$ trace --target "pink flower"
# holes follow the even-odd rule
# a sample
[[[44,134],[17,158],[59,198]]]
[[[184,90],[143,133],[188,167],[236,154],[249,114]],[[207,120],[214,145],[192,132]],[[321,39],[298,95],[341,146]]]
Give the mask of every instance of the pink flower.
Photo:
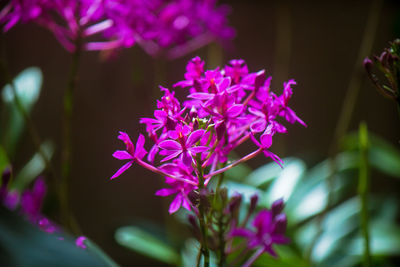
[[[136,145],[136,150],[132,142],[127,134],[123,132],[120,132],[120,135],[117,137],[124,142],[126,146],[126,150],[118,150],[113,153],[113,157],[114,157],[120,160],[130,160],[126,164],[121,167],[110,179],[113,179],[119,176],[131,166],[136,159],[142,159],[147,153],[147,152],[144,148],[144,144],[145,140],[143,135],[141,133],[139,136]]]
[[[204,146],[196,146],[196,143],[201,139],[205,132],[205,130],[198,130],[191,132],[191,129],[186,125],[182,127],[179,124],[176,131],[170,131],[170,136],[172,139],[176,139],[179,141],[171,140],[165,140],[159,143],[159,147],[163,150],[159,154],[167,156],[160,162],[164,162],[180,156],[180,160],[186,165],[189,166],[193,161],[193,157],[198,153],[208,150],[208,147]]]
[[[170,215],[175,212],[182,206],[188,210],[191,211],[190,202],[187,195],[198,187],[190,183],[185,182],[182,180],[178,180],[166,177],[165,182],[171,187],[158,190],[154,195],[161,196],[168,196],[173,194],[177,194],[170,205],[169,210]],[[166,164],[160,167],[163,171],[172,175],[186,180],[191,181],[198,183],[197,178],[192,175],[193,171],[192,167],[185,165],[180,161],[176,161],[173,163]]]
[[[283,208],[282,200],[278,200],[272,204],[272,210],[262,209],[255,217],[252,224],[254,230],[250,230],[245,228],[236,228],[231,232],[231,236],[237,236],[247,238],[247,247],[250,249],[258,249],[254,256],[249,259],[243,266],[250,266],[262,253],[266,252],[275,257],[278,257],[273,247],[274,244],[286,244],[291,241],[285,236],[287,221],[285,214],[281,213]]]

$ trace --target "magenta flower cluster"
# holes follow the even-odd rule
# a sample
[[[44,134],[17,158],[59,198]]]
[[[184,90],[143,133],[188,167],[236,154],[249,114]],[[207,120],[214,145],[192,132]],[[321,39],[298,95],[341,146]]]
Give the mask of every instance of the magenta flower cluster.
[[[285,235],[287,222],[286,215],[282,213],[284,206],[283,199],[279,199],[272,204],[271,210],[263,209],[257,214],[252,222],[253,229],[251,230],[244,228],[236,228],[231,232],[231,236],[236,236],[245,238],[247,241],[247,250],[256,250],[252,257],[243,265],[245,267],[250,266],[262,253],[267,252],[271,255],[277,257],[277,254],[273,248],[273,244],[285,244],[289,243],[289,239]]]
[[[225,67],[212,70],[204,70],[204,62],[199,57],[195,57],[187,65],[185,76],[185,80],[178,82],[174,87],[187,90],[187,98],[181,103],[175,96],[175,92],[161,86],[164,96],[158,102],[153,118],[143,118],[139,121],[146,126],[147,137],[153,142],[148,153],[145,148],[145,137],[140,133],[135,146],[126,133],[120,132],[119,139],[125,143],[127,150],[117,151],[112,155],[116,158],[129,161],[110,178],[116,178],[129,168],[134,162],[148,169],[165,177],[168,187],[157,191],[156,195],[163,196],[176,195],[169,208],[169,213],[174,213],[182,206],[189,210],[195,208],[191,203],[188,196],[190,192],[206,186],[213,177],[226,171],[241,163],[253,158],[261,153],[282,165],[282,160],[269,150],[272,144],[273,135],[288,131],[277,119],[282,118],[291,123],[297,122],[306,125],[287,104],[292,95],[292,86],[296,84],[294,79],[284,83],[283,94],[277,95],[270,90],[271,77],[267,78],[264,70],[250,74],[247,66],[243,60],[233,60]],[[228,162],[228,154],[246,141],[252,142],[256,148],[253,152],[233,162]]]
[[[165,48],[169,48],[168,56],[176,57],[195,49],[214,40],[225,40],[233,38],[235,34],[234,30],[228,26],[226,17],[230,9],[226,6],[217,6],[214,0],[103,0],[12,0],[0,11],[0,24],[4,25],[2,30],[7,31],[19,22],[24,23],[33,21],[49,29],[63,46],[69,51],[75,51],[78,45],[87,50],[102,50],[129,47],[137,43],[143,47],[150,55],[157,55]]]

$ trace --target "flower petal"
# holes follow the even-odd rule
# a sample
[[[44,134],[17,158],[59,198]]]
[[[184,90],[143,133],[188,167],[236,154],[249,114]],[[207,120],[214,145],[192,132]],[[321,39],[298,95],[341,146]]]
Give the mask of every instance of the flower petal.
[[[159,147],[162,149],[167,150],[177,151],[182,149],[181,144],[173,140],[165,140],[159,143]]]
[[[169,209],[169,213],[171,214],[177,211],[180,207],[182,203],[182,196],[179,194],[177,194],[177,195],[171,203]]]
[[[189,147],[198,142],[204,134],[206,130],[200,129],[191,133],[188,138],[186,143],[188,147]]]
[[[164,162],[174,158],[178,156],[183,152],[181,151],[177,151],[175,152],[174,152],[161,160],[161,162]]]
[[[131,161],[130,161],[121,167],[110,179],[111,180],[117,178],[119,176],[125,171],[133,164],[133,160]]]
[[[235,104],[231,106],[227,111],[227,115],[232,118],[238,117],[243,111],[244,109],[244,105],[240,104]]]
[[[144,148],[145,139],[143,135],[141,134],[140,134],[137,141],[136,146],[135,154],[135,158],[142,159],[147,153],[147,152]]]
[[[264,131],[266,127],[266,123],[265,119],[260,119],[256,121],[251,124],[250,127],[251,131],[256,133]]]
[[[177,192],[176,189],[170,188],[166,188],[158,190],[155,194],[157,196],[168,196]]]
[[[205,93],[199,92],[195,92],[197,93],[193,93],[189,95],[188,94],[188,98],[192,98],[202,100],[208,100],[213,98],[214,96],[214,94]]]
[[[193,160],[192,161],[192,157],[188,151],[186,151],[182,153],[180,157],[180,159],[184,165],[189,166],[190,166]]]
[[[119,159],[120,160],[133,159],[133,156],[131,155],[126,151],[120,150],[118,150],[114,152],[112,156],[115,158]]]

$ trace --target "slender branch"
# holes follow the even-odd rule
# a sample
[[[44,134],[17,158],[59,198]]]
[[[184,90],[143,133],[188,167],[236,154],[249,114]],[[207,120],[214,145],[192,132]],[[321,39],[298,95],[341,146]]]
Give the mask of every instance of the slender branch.
[[[236,161],[227,166],[217,170],[204,176],[207,179],[211,177],[219,174],[229,170],[230,169],[253,158],[262,152],[262,148],[257,149],[259,150],[254,151],[251,153]]]
[[[362,232],[364,239],[364,255],[363,266],[367,267],[371,266],[370,241],[369,234],[368,202],[369,180],[368,151],[368,136],[367,127],[365,123],[360,123],[359,136],[360,156],[359,177],[358,192],[361,202],[361,213],[360,217]]]
[[[196,186],[198,185],[196,182],[182,178],[174,176],[163,171],[158,168],[143,161],[139,159],[135,159],[136,162],[143,167],[153,172],[163,176],[169,177],[178,181],[180,181],[191,184]]]
[[[204,267],[209,267],[210,263],[210,258],[207,239],[208,239],[208,233],[207,226],[205,220],[205,215],[204,204],[201,196],[200,198],[199,207],[199,217],[200,227],[202,238],[201,246],[200,250],[201,250],[204,257]],[[204,187],[204,183],[205,179],[204,174],[204,170],[201,165],[201,161],[199,157],[197,160],[197,167],[199,175],[199,191],[200,195]]]
[[[61,160],[61,176],[59,192],[62,221],[75,232],[79,232],[76,222],[71,213],[69,203],[69,182],[71,170],[72,154],[72,120],[74,96],[74,92],[76,88],[78,79],[78,74],[81,52],[81,38],[78,37],[75,42],[75,49],[72,56],[72,60],[67,87],[64,93],[63,128],[63,138]],[[78,36],[81,36],[79,32]]]

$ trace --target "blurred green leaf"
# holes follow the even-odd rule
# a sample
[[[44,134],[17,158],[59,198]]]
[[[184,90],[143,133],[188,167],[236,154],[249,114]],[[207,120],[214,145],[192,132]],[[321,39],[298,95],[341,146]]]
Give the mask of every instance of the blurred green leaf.
[[[359,214],[361,206],[359,198],[355,197],[343,203],[329,212],[323,220],[322,225],[323,233],[320,237],[315,245],[314,249],[312,253],[312,259],[316,262],[320,262],[327,258],[334,253],[338,246],[341,246],[340,240],[344,238],[354,231],[359,227]]]
[[[85,239],[84,243],[87,247],[88,250],[99,257],[104,262],[110,267],[118,267],[119,265],[106,254],[98,245],[88,238]]]
[[[5,150],[1,145],[0,148],[0,175],[2,174],[5,169],[9,164],[9,162],[6,151]],[[1,180],[0,183],[1,185]]]
[[[46,167],[46,165],[41,155],[37,152],[18,174],[12,184],[11,188],[20,191],[20,192],[28,186],[33,180],[37,178],[37,176],[41,174]],[[42,150],[48,159],[52,157],[54,150],[54,146],[51,142],[47,141],[40,146]]]
[[[265,267],[273,266],[276,267],[306,267],[310,266],[308,262],[304,259],[302,258],[289,247],[287,246],[277,246],[273,248],[277,251],[278,257],[276,258],[271,256],[267,253],[262,254],[259,258],[255,261],[254,266]]]
[[[306,169],[305,163],[298,159],[290,158],[285,160],[284,168],[278,176],[272,183],[269,187],[267,191],[268,203],[273,203],[276,199],[282,198],[286,201],[290,198],[298,183],[302,177]]]
[[[183,248],[180,254],[181,256],[182,266],[185,267],[189,267],[196,266],[200,245],[198,241],[194,239],[187,239],[185,243]],[[215,254],[210,251],[210,267],[215,267],[217,266],[216,261]],[[204,265],[203,261],[203,257],[200,261],[200,266]]]
[[[382,138],[369,132],[369,162],[372,167],[388,175],[395,177],[400,178],[400,150],[393,145],[386,141]],[[343,141],[343,145],[345,149],[354,150],[359,150],[358,134],[349,134]]]
[[[244,181],[252,171],[250,167],[245,164],[240,164],[229,170],[225,172],[225,176],[227,180],[242,181]]]
[[[19,99],[24,109],[29,113],[39,97],[42,84],[42,73],[38,67],[30,67],[21,72],[13,81]],[[6,145],[5,149],[11,154],[14,153],[17,143],[21,135],[24,125],[24,119],[14,101],[14,94],[10,85],[6,85],[3,89],[2,94],[3,101],[8,108],[9,115],[7,127],[5,127],[6,131],[0,133],[2,135],[2,139]]]
[[[179,263],[180,257],[176,251],[171,247],[163,241],[158,238],[147,231],[143,229],[133,226],[125,226],[127,227],[122,227],[117,230],[115,236],[116,239],[119,244],[149,257],[169,264],[176,265]]]
[[[64,235],[61,241],[59,234],[50,234],[43,232],[26,221],[16,214],[11,212],[0,205],[0,261],[2,266],[63,266],[67,267],[72,266],[107,266],[107,264],[93,254],[86,250],[81,249],[76,246],[73,238]]]
[[[400,255],[400,228],[394,223],[383,220],[379,220],[372,221],[370,227],[370,243],[371,251],[372,255],[377,256]],[[359,255],[361,256],[363,252],[363,239],[361,235],[353,239],[348,248],[349,254]]]
[[[262,166],[251,172],[245,180],[245,183],[251,186],[257,187],[260,188],[266,188],[266,185],[281,174],[283,169],[277,164],[275,162],[271,162]],[[286,158],[282,160],[286,163],[286,162],[291,159],[287,158]],[[285,163],[285,168],[287,165],[287,164],[286,165]]]
[[[292,194],[288,201],[285,209],[288,214],[291,224],[297,223],[317,214],[323,210],[327,204],[328,190],[327,180],[331,174],[332,164],[328,158],[304,173],[294,189]],[[333,188],[336,195],[348,184],[351,183],[351,179],[346,179],[344,173],[349,170],[356,168],[358,165],[359,158],[356,152],[344,152],[337,155],[336,160],[336,176],[334,180]]]

